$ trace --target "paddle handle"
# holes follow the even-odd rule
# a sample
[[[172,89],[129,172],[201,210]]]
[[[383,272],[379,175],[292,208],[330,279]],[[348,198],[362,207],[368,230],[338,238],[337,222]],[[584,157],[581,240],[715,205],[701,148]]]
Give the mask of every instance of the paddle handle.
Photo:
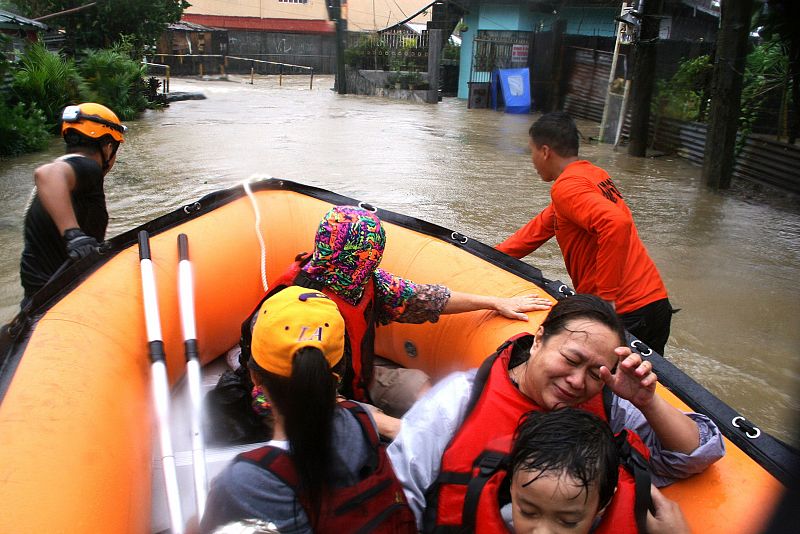
[[[151,362],[165,361],[165,355],[163,346],[160,317],[154,271],[150,255],[149,235],[147,231],[141,230],[138,235],[140,264],[144,307],[147,337]]]
[[[187,367],[187,383],[190,395],[191,411],[192,456],[197,512],[197,516],[201,519],[204,509],[208,490],[204,441],[202,433],[202,411],[201,368],[198,356],[198,345],[196,333],[193,272],[189,257],[189,249],[188,238],[186,234],[179,234],[178,239],[179,271],[179,297],[181,318],[184,336],[184,344]]]
[[[178,239],[179,263],[179,291],[180,311],[183,334],[185,342],[185,353],[187,362],[192,358],[197,358],[197,341],[195,317],[194,286],[192,267],[189,258],[189,254],[188,237],[184,234],[179,234]]]
[[[170,393],[164,348],[162,339],[160,317],[154,271],[151,259],[151,253],[148,231],[142,230],[138,235],[144,309],[151,368],[151,387],[159,433],[163,472],[166,489],[172,533],[182,534],[184,530],[175,459],[171,436],[169,428],[170,422],[169,406],[170,400]]]

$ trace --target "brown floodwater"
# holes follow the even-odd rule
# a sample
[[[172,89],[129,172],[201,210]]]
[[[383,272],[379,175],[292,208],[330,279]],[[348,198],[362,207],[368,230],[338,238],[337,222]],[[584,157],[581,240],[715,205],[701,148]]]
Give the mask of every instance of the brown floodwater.
[[[465,101],[447,99],[435,106],[334,93],[331,77],[316,77],[310,91],[307,77],[285,78],[282,88],[273,77],[231,81],[174,79],[171,89],[203,92],[208,99],[179,102],[162,111],[150,111],[134,122],[105,185],[110,213],[110,237],[217,189],[231,186],[256,174],[283,178],[324,188],[450,228],[489,244],[497,244],[549,203],[548,186],[537,178],[527,149],[527,130],[535,116],[466,109]],[[607,146],[584,142],[580,154],[607,169],[631,206],[642,238],[661,271],[674,306],[683,309],[674,319],[666,357],[769,433],[791,442],[800,409],[800,287],[800,202],[741,183],[722,195],[703,188],[699,168],[677,157],[632,158]],[[0,239],[5,253],[0,257],[0,322],[7,322],[15,313],[22,294],[18,274],[24,212],[31,190],[33,168],[63,153],[62,143],[55,138],[48,151],[0,161]],[[542,269],[546,276],[568,281],[558,246],[553,240],[525,260]],[[597,123],[578,121],[584,136],[596,135]]]

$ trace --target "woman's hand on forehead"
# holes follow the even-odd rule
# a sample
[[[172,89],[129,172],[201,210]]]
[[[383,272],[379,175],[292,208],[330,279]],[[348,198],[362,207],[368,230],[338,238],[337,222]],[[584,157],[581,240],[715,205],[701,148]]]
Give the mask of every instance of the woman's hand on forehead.
[[[658,379],[657,375],[653,371],[652,364],[626,347],[618,347],[614,350],[618,360],[616,372],[612,374],[610,369],[604,365],[600,369],[601,378],[614,394],[628,401],[641,410],[653,400]]]

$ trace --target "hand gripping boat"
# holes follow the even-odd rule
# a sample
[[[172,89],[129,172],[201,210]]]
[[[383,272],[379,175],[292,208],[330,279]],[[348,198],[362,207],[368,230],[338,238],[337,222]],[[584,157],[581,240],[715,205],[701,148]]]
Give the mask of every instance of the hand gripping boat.
[[[153,455],[158,446],[153,404],[137,234],[148,230],[169,380],[174,389],[185,371],[178,293],[178,234],[189,236],[194,274],[196,325],[200,362],[207,364],[238,342],[240,324],[264,293],[264,280],[273,281],[301,251],[309,251],[321,216],[334,204],[360,204],[356,200],[312,187],[271,179],[217,192],[111,239],[105,253],[72,265],[35,296],[32,303],[3,329],[0,351],[0,533],[65,532],[138,533],[163,530],[151,520],[153,507],[163,506],[150,488],[164,485],[155,479]],[[710,415],[726,435],[727,456],[703,473],[665,489],[666,496],[678,501],[695,532],[757,533],[769,519],[786,486],[796,482],[794,450],[755,427],[675,367],[636,340],[630,341],[651,360],[662,382],[657,392],[671,403]],[[390,211],[376,210],[386,227],[387,245],[382,266],[393,273],[419,282],[444,284],[455,290],[492,295],[515,296],[537,291],[558,300],[571,291],[563,284],[545,279],[539,270],[450,230]],[[476,367],[506,339],[523,330],[534,331],[546,313],[530,313],[531,325],[509,320],[487,311],[443,317],[437,324],[411,325],[395,324],[377,329],[376,352],[405,366],[422,368],[437,379],[454,370]],[[193,495],[192,483],[181,485],[181,493]]]

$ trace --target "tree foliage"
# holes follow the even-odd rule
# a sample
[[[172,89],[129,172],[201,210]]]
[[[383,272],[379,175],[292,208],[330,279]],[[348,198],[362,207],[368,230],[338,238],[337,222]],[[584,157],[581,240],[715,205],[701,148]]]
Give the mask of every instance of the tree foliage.
[[[146,87],[143,79],[146,74],[146,67],[140,63],[132,60],[128,54],[118,47],[110,49],[88,51],[78,64],[78,70],[83,77],[88,88],[87,99],[96,102],[102,103],[110,108],[118,115],[121,120],[130,120],[135,118],[139,112],[147,107],[148,103],[145,97]]]
[[[184,0],[97,0],[95,5],[74,13],[61,15],[44,21],[51,26],[62,26],[66,32],[65,50],[72,53],[87,48],[107,48],[118,42],[125,36],[130,36],[135,52],[140,52],[147,46],[153,45],[165,29],[166,25],[180,20],[183,10],[192,5]],[[36,17],[59,12],[76,7],[76,0],[16,0],[20,8],[26,11],[27,16]]]
[[[712,72],[713,67],[709,55],[704,55],[682,61],[677,71],[670,80],[659,80],[656,85],[656,97],[652,102],[651,111],[653,115],[687,121],[703,121],[704,101],[707,97],[707,88]]]

